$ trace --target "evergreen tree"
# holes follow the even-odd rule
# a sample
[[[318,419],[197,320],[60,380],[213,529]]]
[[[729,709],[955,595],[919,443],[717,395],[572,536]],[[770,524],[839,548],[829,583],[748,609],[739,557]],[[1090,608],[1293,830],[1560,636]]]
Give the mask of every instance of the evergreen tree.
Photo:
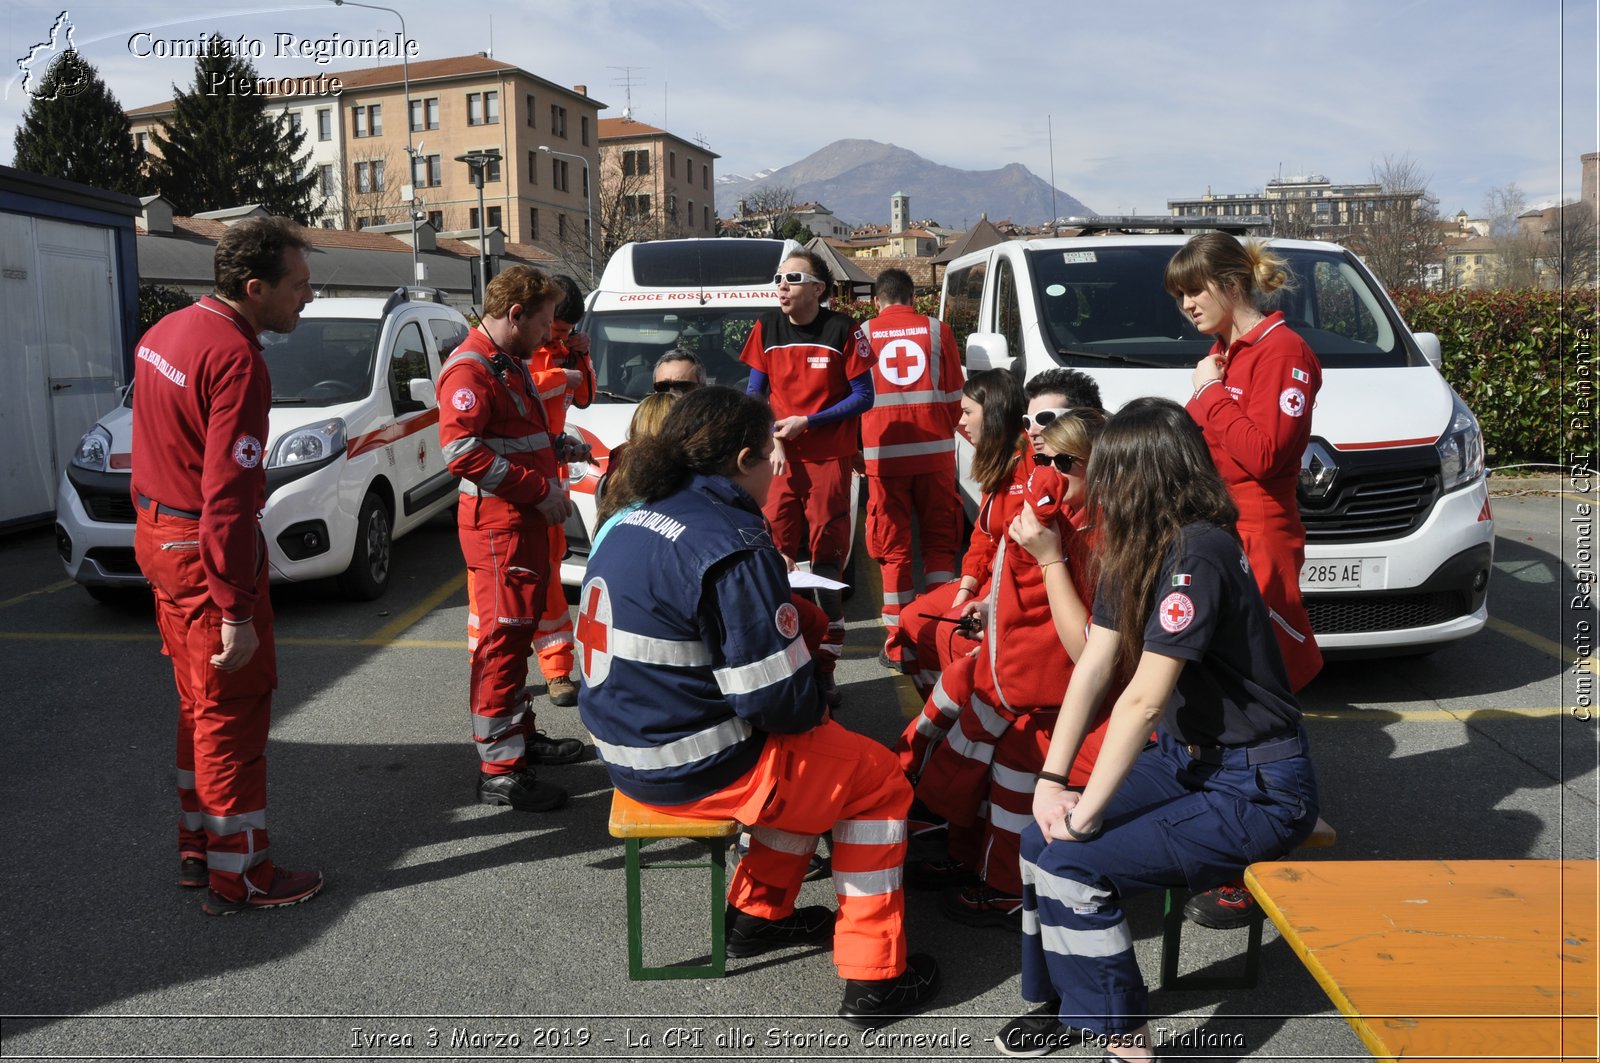
[[[141,173],[142,156],[132,138],[130,125],[122,109],[94,67],[71,48],[57,56],[35,88],[30,90],[31,102],[15,135],[14,166],[19,169],[127,194],[140,195],[144,179]]]
[[[270,99],[256,92],[258,76],[251,62],[238,56],[218,34],[196,59],[194,84],[189,92],[175,91],[174,116],[163,132],[151,136],[160,157],[151,162],[156,189],[173,204],[175,213],[184,215],[259,202],[270,213],[309,225],[317,175],[308,164],[309,154],[299,155],[308,134],[293,131],[288,114],[269,114]]]

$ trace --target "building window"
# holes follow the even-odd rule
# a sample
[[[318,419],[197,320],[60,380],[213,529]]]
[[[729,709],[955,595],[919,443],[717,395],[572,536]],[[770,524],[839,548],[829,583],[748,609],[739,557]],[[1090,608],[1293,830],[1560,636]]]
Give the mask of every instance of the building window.
[[[529,240],[531,241],[539,239],[539,212],[538,208],[530,208],[530,221]]]
[[[488,228],[495,228],[501,227],[502,223],[502,208],[498,206],[487,207]]]
[[[434,210],[427,212],[426,220],[437,230],[443,230],[443,211]]]
[[[589,181],[589,169],[587,165],[582,169],[582,195],[586,202],[588,201],[590,196]]]
[[[469,210],[469,229],[479,229],[479,211],[477,207],[471,207]]]
[[[525,96],[526,123],[529,129],[536,128],[535,116],[536,102],[534,94],[530,93]]]
[[[501,158],[498,156],[493,156],[484,167],[485,183],[501,181]]]
[[[442,157],[438,153],[424,156],[418,156],[413,161],[413,171],[412,184],[421,187],[436,187],[442,184]]]
[[[703,205],[702,209],[703,213],[703,228],[708,231],[710,230],[709,207],[708,205]]]
[[[355,186],[358,193],[384,192],[384,163],[381,159],[376,161],[360,162],[355,163]]]
[[[328,197],[334,195],[334,167],[331,163],[318,166],[319,178],[319,188],[322,195]]]
[[[150,135],[145,132],[135,133],[136,146],[139,152],[146,155],[150,153],[149,147],[150,139]]]
[[[353,136],[357,138],[382,136],[382,124],[381,103],[372,105],[359,105],[353,108]]]
[[[385,215],[374,215],[372,216],[363,216],[356,219],[357,229],[364,229],[369,227],[387,224]]]
[[[320,224],[321,228],[326,229],[335,229],[335,219],[325,217],[321,219]]]
[[[623,209],[625,218],[632,220],[639,220],[647,218],[650,213],[650,196],[645,194],[623,196]]]
[[[467,93],[468,126],[474,126],[499,123],[499,95],[498,90],[480,93]]]
[[[569,191],[568,164],[566,160],[552,158],[552,187],[557,191]]]
[[[709,190],[709,164],[702,163],[702,185],[703,189]]]
[[[432,97],[421,100],[412,100],[410,106],[410,127],[412,131],[436,130],[440,128],[440,102],[438,97]]]
[[[694,204],[692,200],[688,201],[686,216],[687,218],[687,223],[689,227],[693,227],[694,221]]]
[[[297,110],[289,114],[291,131],[296,137],[302,133],[303,125],[303,114]]]
[[[552,103],[550,110],[551,114],[551,134],[566,140],[567,136],[566,128],[567,108]]]
[[[332,139],[331,118],[331,108],[318,108],[317,113],[318,141],[325,142]]]
[[[676,177],[676,151],[669,151],[669,159],[668,176],[675,179]]]
[[[589,146],[590,142],[590,128],[589,115],[580,115],[581,131],[581,142],[583,146]]]
[[[642,176],[650,174],[650,152],[646,149],[635,149],[622,152],[622,171],[624,176]]]
[[[567,237],[567,219],[565,214],[558,214],[558,240],[565,241]]]
[[[537,174],[539,153],[535,150],[530,150],[527,154],[528,158],[527,179],[530,184],[538,185]]]

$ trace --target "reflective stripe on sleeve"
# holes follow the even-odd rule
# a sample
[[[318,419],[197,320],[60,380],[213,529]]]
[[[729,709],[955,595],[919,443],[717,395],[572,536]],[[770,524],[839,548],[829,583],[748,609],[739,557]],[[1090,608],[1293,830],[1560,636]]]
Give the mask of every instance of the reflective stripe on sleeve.
[[[443,457],[447,463],[456,460],[482,444],[482,440],[475,436],[464,436],[443,445],[442,449]]]
[[[266,813],[265,808],[249,812],[220,816],[203,814],[204,825],[206,830],[219,835],[234,834],[247,829],[260,830],[267,830]]]
[[[776,851],[796,855],[810,856],[817,849],[818,839],[817,835],[803,835],[771,827],[757,826],[750,831],[753,841],[759,841],[764,847]]]
[[[954,453],[956,445],[953,437],[929,442],[871,447],[863,448],[863,458],[868,461],[946,453]]]
[[[838,845],[848,844],[859,845],[896,845],[906,841],[907,833],[905,819],[884,819],[880,820],[840,820],[833,825],[833,844]]]
[[[477,482],[478,490],[485,492],[491,492],[503,482],[511,467],[509,463],[505,457],[497,455],[489,468]]]
[[[712,664],[712,654],[703,642],[661,639],[613,628],[610,635],[610,651],[612,656],[640,663],[684,667],[704,667]]]
[[[940,726],[926,715],[919,715],[916,725],[916,731],[923,736],[936,741],[948,732],[945,728]]]
[[[602,759],[609,764],[644,771],[669,769],[689,765],[713,756],[749,738],[753,732],[751,725],[742,719],[732,718],[705,730],[659,746],[645,747],[616,745],[594,738],[594,744]]]
[[[505,438],[488,438],[481,441],[488,448],[501,455],[530,453],[551,447],[551,441],[548,433],[536,433],[525,436]]]
[[[896,867],[874,871],[846,872],[835,869],[832,876],[836,893],[842,897],[853,896],[876,896],[894,893],[902,887],[903,866]]]
[[[542,651],[555,646],[575,643],[573,633],[569,631],[559,631],[536,637],[533,643],[534,651]]]
[[[810,654],[802,639],[797,637],[786,647],[759,661],[744,665],[715,669],[713,674],[723,695],[750,694],[788,679],[810,660]]]

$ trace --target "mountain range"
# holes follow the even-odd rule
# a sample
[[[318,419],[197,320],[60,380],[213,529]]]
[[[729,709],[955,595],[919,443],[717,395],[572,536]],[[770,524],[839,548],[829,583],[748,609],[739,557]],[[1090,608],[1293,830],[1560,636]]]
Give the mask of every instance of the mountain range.
[[[963,170],[939,164],[898,146],[864,139],[847,139],[833,142],[797,162],[750,176],[727,174],[717,177],[715,198],[718,214],[725,219],[736,214],[739,200],[758,188],[780,186],[793,189],[795,203],[815,202],[827,207],[839,218],[853,224],[890,222],[890,196],[903,191],[909,198],[910,218],[931,219],[948,228],[968,228],[985,212],[992,221],[1008,219],[1020,225],[1047,223],[1052,215],[1052,186],[1015,161],[998,169],[982,171]],[[1093,214],[1092,210],[1070,194],[1056,189],[1053,206],[1056,217]]]

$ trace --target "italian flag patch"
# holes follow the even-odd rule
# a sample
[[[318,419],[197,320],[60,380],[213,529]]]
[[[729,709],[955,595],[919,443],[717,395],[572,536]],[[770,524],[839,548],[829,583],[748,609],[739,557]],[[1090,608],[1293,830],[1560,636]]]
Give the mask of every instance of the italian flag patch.
[[[1175,574],[1172,578],[1171,586],[1178,587],[1188,586],[1192,584],[1192,576],[1188,574]]]
[[[1294,380],[1303,383],[1309,383],[1309,375],[1300,369],[1295,368],[1291,370],[1291,374]]]

